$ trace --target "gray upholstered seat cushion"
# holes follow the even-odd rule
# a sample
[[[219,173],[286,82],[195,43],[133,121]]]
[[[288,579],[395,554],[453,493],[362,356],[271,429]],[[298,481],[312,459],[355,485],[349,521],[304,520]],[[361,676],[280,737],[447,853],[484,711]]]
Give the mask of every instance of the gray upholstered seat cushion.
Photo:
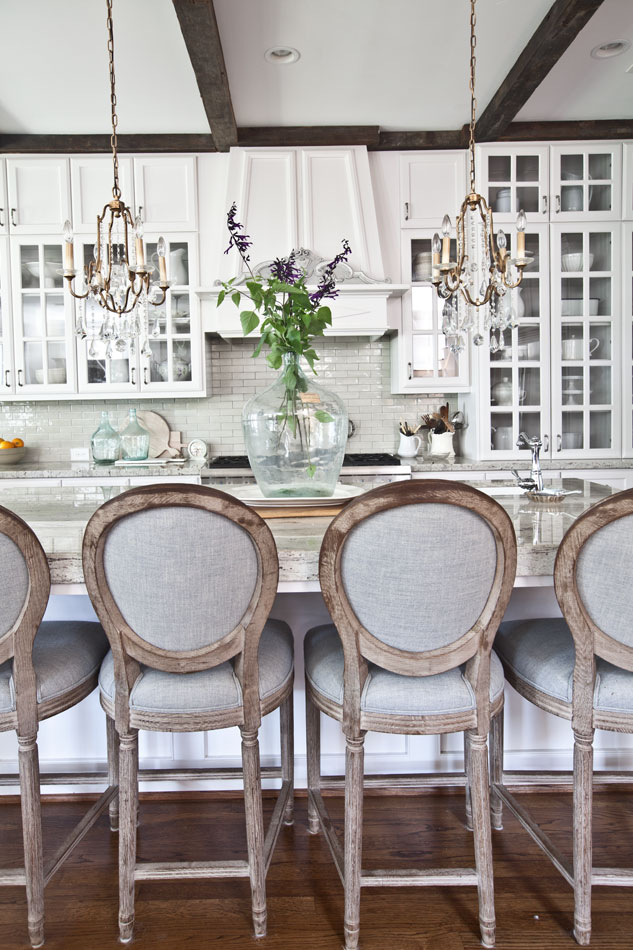
[[[501,625],[494,646],[503,663],[516,677],[546,694],[567,703],[571,703],[575,654],[573,639],[565,620],[560,618],[507,621]],[[633,674],[598,658],[596,662],[597,671],[594,695],[594,708],[606,711],[633,713]]]
[[[395,715],[427,716],[453,712],[465,712],[474,709],[474,692],[463,675],[463,668],[423,677],[410,677],[384,670],[371,663],[361,699],[361,708],[364,712]],[[342,645],[334,624],[329,624],[314,628],[307,632],[304,643],[306,675],[314,690],[341,706],[343,699],[343,672],[344,662]],[[491,657],[491,700],[496,700],[503,691],[503,670],[494,652]]]
[[[227,661],[214,668],[192,673],[171,673],[160,671],[141,665],[142,674],[133,687],[130,700],[130,709],[155,713],[165,712],[178,713],[210,712],[239,708],[242,702],[242,691],[231,662]],[[265,625],[259,646],[260,698],[265,698],[279,689],[287,682],[293,671],[293,642],[291,630],[285,622],[269,619]],[[100,689],[108,700],[114,701],[114,667],[112,654],[108,653],[103,663],[99,679]]]
[[[48,621],[42,623],[35,638],[33,649],[33,661],[37,679],[37,699],[39,703],[61,696],[96,675],[108,648],[108,642],[100,624],[80,621]],[[15,694],[13,678],[13,659],[0,665],[0,713],[15,711]]]

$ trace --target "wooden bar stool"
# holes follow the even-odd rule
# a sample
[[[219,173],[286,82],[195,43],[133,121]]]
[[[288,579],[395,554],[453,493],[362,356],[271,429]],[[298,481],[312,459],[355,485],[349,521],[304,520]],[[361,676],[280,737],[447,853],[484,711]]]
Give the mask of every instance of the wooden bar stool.
[[[491,740],[493,799],[505,803],[574,889],[574,934],[579,945],[589,944],[591,933],[591,885],[633,886],[633,869],[597,868],[592,863],[593,736],[596,728],[625,733],[633,732],[633,489],[611,496],[591,508],[570,527],[559,546],[554,571],[555,592],[564,618],[535,619],[502,623],[494,645],[503,665],[505,677],[518,693],[539,708],[571,721],[574,738],[573,779],[573,862],[565,858],[503,782],[503,720],[495,721]]]
[[[96,688],[100,666],[109,646],[99,623],[71,621],[42,622],[50,592],[50,575],[46,555],[31,528],[16,515],[0,507],[0,601],[2,608],[0,619],[0,731],[16,730],[18,743],[19,778],[24,848],[24,869],[0,869],[0,885],[26,885],[29,935],[33,948],[44,944],[44,888],[102,812],[116,797],[116,755],[111,760],[109,787],[46,864],[43,857],[39,768],[37,737],[39,722],[76,705]],[[108,751],[113,752],[113,723],[108,719]]]
[[[359,945],[360,888],[364,886],[470,884],[478,886],[481,935],[485,946],[494,946],[495,925],[488,785],[487,738],[491,714],[503,707],[502,667],[491,652],[492,642],[512,591],[516,566],[516,544],[512,523],[503,509],[491,498],[464,484],[434,480],[388,484],[351,501],[329,526],[321,549],[319,575],[324,598],[334,623],[309,630],[305,639],[309,808],[309,829],[324,833],[345,889],[345,948],[351,950]],[[471,794],[476,869],[430,869],[364,871],[361,866],[364,758],[364,738],[367,730],[399,734],[422,735],[465,731],[468,750],[468,778]],[[344,849],[334,831],[320,789],[320,711],[341,722],[346,741]],[[442,582],[436,596],[425,596],[434,578]]]
[[[269,619],[278,584],[277,546],[267,525],[253,510],[220,491],[198,486],[168,484],[133,489],[107,502],[92,517],[84,533],[83,560],[86,586],[112,647],[100,672],[101,703],[108,714],[114,716],[120,749],[119,936],[124,943],[133,938],[135,881],[236,876],[250,878],[255,936],[266,934],[265,876],[282,823],[292,824],[293,792],[293,734],[292,721],[293,641],[287,624]],[[243,776],[245,802],[248,860],[140,863],[135,860],[138,799],[138,729],[191,732],[220,729],[238,725],[242,739],[242,770],[222,770],[221,777]],[[282,784],[266,837],[263,828],[258,732],[262,716],[280,707]],[[214,777],[214,770],[205,770],[206,777]]]

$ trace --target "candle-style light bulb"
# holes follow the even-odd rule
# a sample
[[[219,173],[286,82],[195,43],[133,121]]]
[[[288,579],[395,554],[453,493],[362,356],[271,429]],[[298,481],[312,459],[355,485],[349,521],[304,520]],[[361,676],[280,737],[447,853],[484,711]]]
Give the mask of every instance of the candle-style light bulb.
[[[140,215],[137,215],[134,223],[135,235],[136,265],[138,269],[145,267],[145,252],[143,240],[143,224]]]
[[[71,224],[69,220],[66,220],[63,227],[64,245],[64,271],[69,272],[74,270],[74,237]]]
[[[501,259],[506,256],[507,241],[505,233],[501,228],[497,235],[497,245]]]
[[[440,280],[440,272],[439,268],[440,262],[440,257],[442,245],[441,240],[438,233],[435,233],[433,237],[431,246],[432,250],[432,279],[434,282]]]
[[[448,264],[450,260],[450,243],[451,221],[449,216],[445,215],[442,222],[442,232],[443,236],[442,241],[442,250],[441,259],[442,263]]]
[[[166,242],[162,236],[158,238],[157,246],[157,250],[159,269],[159,282],[162,286],[167,283],[166,258]]]
[[[518,214],[516,219],[517,235],[517,258],[522,259],[525,255],[525,232],[527,224],[527,220],[526,215],[523,209],[521,209]]]

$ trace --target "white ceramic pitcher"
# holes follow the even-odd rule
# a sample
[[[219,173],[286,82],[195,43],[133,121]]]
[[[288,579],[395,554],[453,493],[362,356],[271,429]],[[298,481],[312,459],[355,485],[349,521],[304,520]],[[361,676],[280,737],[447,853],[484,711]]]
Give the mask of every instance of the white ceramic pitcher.
[[[428,434],[428,444],[429,456],[433,456],[449,458],[455,458],[455,453],[453,443],[453,437],[454,433],[449,431],[441,433],[435,433],[431,430]]]
[[[421,442],[421,438],[416,435],[407,435],[400,433],[400,442],[397,453],[400,457],[412,457],[416,456],[420,448]]]

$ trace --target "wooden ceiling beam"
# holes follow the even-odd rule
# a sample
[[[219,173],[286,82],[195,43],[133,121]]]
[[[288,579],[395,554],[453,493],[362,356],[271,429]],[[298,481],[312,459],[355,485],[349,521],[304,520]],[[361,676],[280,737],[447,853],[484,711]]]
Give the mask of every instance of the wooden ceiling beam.
[[[281,127],[239,127],[238,132],[238,142],[239,146],[258,147],[304,147],[343,145],[364,145],[375,148],[379,147],[379,126],[283,126]]]
[[[500,140],[513,119],[600,6],[605,0],[555,0],[551,8],[529,41],[476,124],[476,140],[480,142]]]
[[[59,153],[63,154],[88,153],[111,153],[110,134],[56,134],[52,135],[22,134],[0,134],[0,153]],[[217,152],[216,146],[210,134],[124,134],[117,137],[119,152]]]
[[[458,149],[467,148],[468,142],[468,127],[462,129],[454,130],[424,131],[388,131],[380,133],[378,145],[374,147],[379,150],[397,150]]]
[[[205,111],[217,151],[224,152],[237,144],[237,130],[218,27],[212,0],[172,0],[195,75]]]
[[[615,139],[633,139],[633,119],[617,119],[612,120],[563,121],[529,122],[514,122],[509,125],[501,137],[499,141],[545,141]]]

